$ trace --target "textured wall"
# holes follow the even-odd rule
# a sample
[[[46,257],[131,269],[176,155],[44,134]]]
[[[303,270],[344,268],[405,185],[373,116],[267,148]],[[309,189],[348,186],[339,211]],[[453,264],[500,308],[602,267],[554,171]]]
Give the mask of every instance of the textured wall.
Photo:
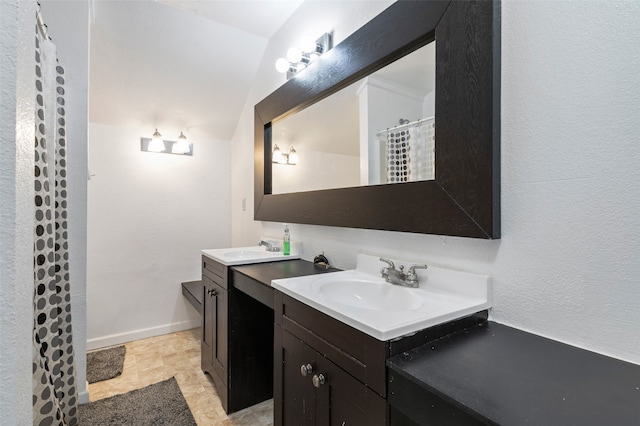
[[[227,247],[230,242],[229,182],[230,170],[229,142],[208,140],[186,135],[194,145],[194,156],[184,156],[140,151],[140,136],[150,137],[151,128],[126,128],[92,124],[90,126],[89,166],[92,177],[89,182],[88,215],[87,344],[90,349],[199,326],[199,315],[181,294],[180,282],[200,279],[200,249]],[[179,135],[179,129],[160,128],[167,140],[176,140],[168,135]]]
[[[497,320],[594,350],[640,363],[640,264],[637,257],[640,252],[640,193],[636,186],[640,176],[640,148],[637,141],[640,130],[640,55],[637,47],[640,40],[637,24],[640,19],[640,3],[620,1],[576,3],[507,2],[503,7],[502,160],[503,239],[494,264],[496,307],[493,316]]]
[[[35,58],[34,33],[36,6],[35,2],[22,2],[18,0],[1,0],[0,5],[0,133],[1,137],[0,150],[0,292],[2,301],[0,311],[0,414],[2,424],[27,425],[32,423],[31,388],[32,375],[31,364],[33,317],[33,233],[34,227],[33,180],[34,160],[33,147],[35,122]]]
[[[640,131],[640,67],[638,49],[640,34],[636,28],[640,18],[640,2],[566,2],[502,1],[502,240],[490,241],[402,233],[297,225],[291,226],[292,238],[303,241],[306,260],[323,251],[338,268],[353,268],[358,251],[430,262],[493,275],[494,320],[640,364],[640,264],[637,260],[640,249],[640,193],[635,186],[640,179],[640,149],[637,142]],[[248,100],[234,137],[232,194],[233,240],[234,245],[252,244],[257,235],[281,235],[281,224],[252,221],[253,105],[285,81],[273,68],[274,61],[296,40],[304,25],[315,14],[333,19],[326,28],[334,28],[337,42],[383,8],[376,2],[322,2],[325,12],[315,10],[317,2],[304,3],[269,43],[252,94]],[[248,211],[241,211],[241,197],[247,197]]]

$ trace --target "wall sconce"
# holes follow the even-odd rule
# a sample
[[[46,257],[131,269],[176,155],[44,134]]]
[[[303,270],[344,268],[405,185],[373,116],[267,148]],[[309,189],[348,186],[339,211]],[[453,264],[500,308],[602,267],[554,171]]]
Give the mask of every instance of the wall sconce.
[[[277,70],[282,73],[286,73],[287,80],[291,78],[297,73],[304,69],[323,54],[332,48],[332,33],[324,33],[321,37],[314,41],[311,39],[303,41],[300,47],[292,47],[287,52],[287,57],[278,59],[275,65]]]
[[[178,141],[163,140],[161,135],[156,128],[152,138],[145,138],[141,137],[141,151],[184,155],[193,156],[193,144],[187,142],[185,135],[181,131]]]
[[[282,153],[276,143],[274,145],[272,156],[272,162],[276,164],[291,165],[296,165],[298,162],[298,156],[296,150],[291,145],[289,153]]]

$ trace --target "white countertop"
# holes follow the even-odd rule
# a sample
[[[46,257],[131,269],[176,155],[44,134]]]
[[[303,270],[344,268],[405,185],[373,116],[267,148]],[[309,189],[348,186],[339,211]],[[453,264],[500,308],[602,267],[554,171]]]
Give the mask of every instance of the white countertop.
[[[290,255],[284,255],[283,251],[273,252],[266,251],[265,247],[259,246],[252,246],[250,247],[245,247],[227,248],[202,250],[202,254],[215,261],[227,266],[272,262],[276,261],[300,259],[300,253],[292,251]]]
[[[433,267],[418,272],[421,283],[418,288],[409,288],[386,283],[377,271],[383,266],[376,256],[358,254],[358,267],[354,270],[285,279],[272,280],[272,286],[282,292],[381,341],[389,340],[481,311],[491,306],[489,276],[460,271]]]

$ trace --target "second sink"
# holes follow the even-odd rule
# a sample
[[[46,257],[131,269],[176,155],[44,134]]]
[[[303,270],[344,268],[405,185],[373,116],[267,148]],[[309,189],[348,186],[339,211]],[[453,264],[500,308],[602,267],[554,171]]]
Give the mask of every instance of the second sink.
[[[491,307],[489,276],[429,266],[429,270],[419,270],[419,279],[420,285],[415,289],[387,283],[379,274],[380,261],[378,256],[358,254],[357,269],[325,274],[321,276],[304,276],[296,278],[273,280],[272,286],[283,293],[308,305],[373,337],[383,341],[392,339],[469,315]]]
[[[343,277],[337,280],[331,276],[323,277],[314,280],[311,284],[312,289],[327,299],[337,303],[357,308],[381,311],[396,311],[416,309],[420,307],[422,301],[409,289],[397,287],[382,280]]]

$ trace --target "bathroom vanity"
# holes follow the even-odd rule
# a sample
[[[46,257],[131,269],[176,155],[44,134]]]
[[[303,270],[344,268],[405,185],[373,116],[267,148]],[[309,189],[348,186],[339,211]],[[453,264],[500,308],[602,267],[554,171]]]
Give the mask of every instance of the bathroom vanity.
[[[357,257],[357,269],[320,276],[308,276],[272,280],[271,285],[275,288],[274,321],[274,421],[276,425],[389,425],[386,359],[458,330],[462,330],[486,321],[490,300],[490,279],[484,275],[434,267],[417,271],[416,266],[405,268],[409,263],[395,259],[385,259],[361,253]],[[410,281],[392,285],[388,276],[392,270]]]
[[[233,251],[228,250],[222,253],[235,253],[234,261],[224,258],[226,265],[205,254],[202,258],[202,301],[201,368],[212,377],[223,407],[228,414],[271,398],[273,394],[273,290],[270,285],[272,279],[330,272],[336,270],[315,267],[311,262],[296,259],[281,261],[282,254],[264,254],[266,259],[248,259],[247,250],[243,259]],[[262,263],[242,265],[237,263],[256,262]],[[216,251],[203,251],[212,253]]]
[[[305,260],[267,261],[263,259],[246,259],[259,254],[238,249],[223,249],[221,253],[202,251],[202,316],[201,367],[213,380],[225,411],[231,413],[274,397],[274,424],[389,424],[385,362],[388,358],[455,331],[473,326],[487,320],[488,296],[488,277],[457,271],[448,271],[433,267],[429,272],[432,287],[415,289],[401,288],[384,282],[378,272],[380,262],[376,256],[358,254],[359,271],[340,271],[317,266]],[[383,334],[371,335],[359,329],[360,325],[340,318],[339,312],[305,303],[287,294],[287,286],[305,278],[319,280],[323,288],[351,289],[348,282],[362,283],[359,278],[352,279],[364,275],[372,280],[377,293],[355,299],[362,301],[376,301],[379,288],[384,292],[380,296],[395,305],[379,308],[374,317],[383,321]],[[395,308],[407,308],[410,315],[424,316],[429,310],[432,323],[415,323],[414,329],[398,328],[388,319],[400,315]],[[466,289],[452,287],[446,296],[438,286],[443,281],[448,282],[451,272]],[[444,307],[443,312],[426,302],[414,303],[413,297],[421,297],[420,292]],[[230,253],[232,258],[245,257],[244,262],[262,262],[239,265],[240,260],[229,260]],[[349,303],[341,291],[337,296],[340,303]],[[261,253],[266,259],[273,260],[278,256]],[[420,271],[421,279],[425,281],[427,272]],[[362,273],[365,269],[376,276]],[[400,316],[401,322],[406,323],[406,317]]]
[[[368,335],[277,290],[275,294],[274,371],[274,425],[388,425],[389,420],[385,361],[390,357],[457,330],[468,328],[486,320],[487,310],[443,325],[433,327],[399,338],[382,341]]]
[[[323,301],[322,284],[337,282],[348,289],[349,283],[358,281],[352,271],[320,268],[305,260],[290,260],[241,265],[224,265],[203,255],[203,302],[202,369],[211,375],[225,410],[230,413],[274,397],[274,425],[395,425],[568,424],[595,425],[606,424],[633,425],[640,419],[640,366],[611,358],[488,321],[487,302],[478,301],[478,296],[489,289],[482,286],[484,276],[457,271],[455,280],[445,279],[449,272],[435,267],[420,272],[423,288],[435,298],[446,282],[454,293],[475,287],[477,291],[465,294],[453,317],[440,315],[430,324],[406,333],[372,336],[342,314],[350,309],[333,304],[330,297]],[[302,289],[307,288],[318,290],[317,297],[306,302]],[[371,263],[374,257],[359,254],[358,265]],[[352,304],[347,293],[341,303],[346,306]],[[391,303],[402,303],[385,293]],[[374,285],[378,277],[373,277],[367,285]],[[444,296],[440,303],[456,298]],[[291,288],[301,292],[294,298]],[[375,317],[386,315],[383,308]]]

